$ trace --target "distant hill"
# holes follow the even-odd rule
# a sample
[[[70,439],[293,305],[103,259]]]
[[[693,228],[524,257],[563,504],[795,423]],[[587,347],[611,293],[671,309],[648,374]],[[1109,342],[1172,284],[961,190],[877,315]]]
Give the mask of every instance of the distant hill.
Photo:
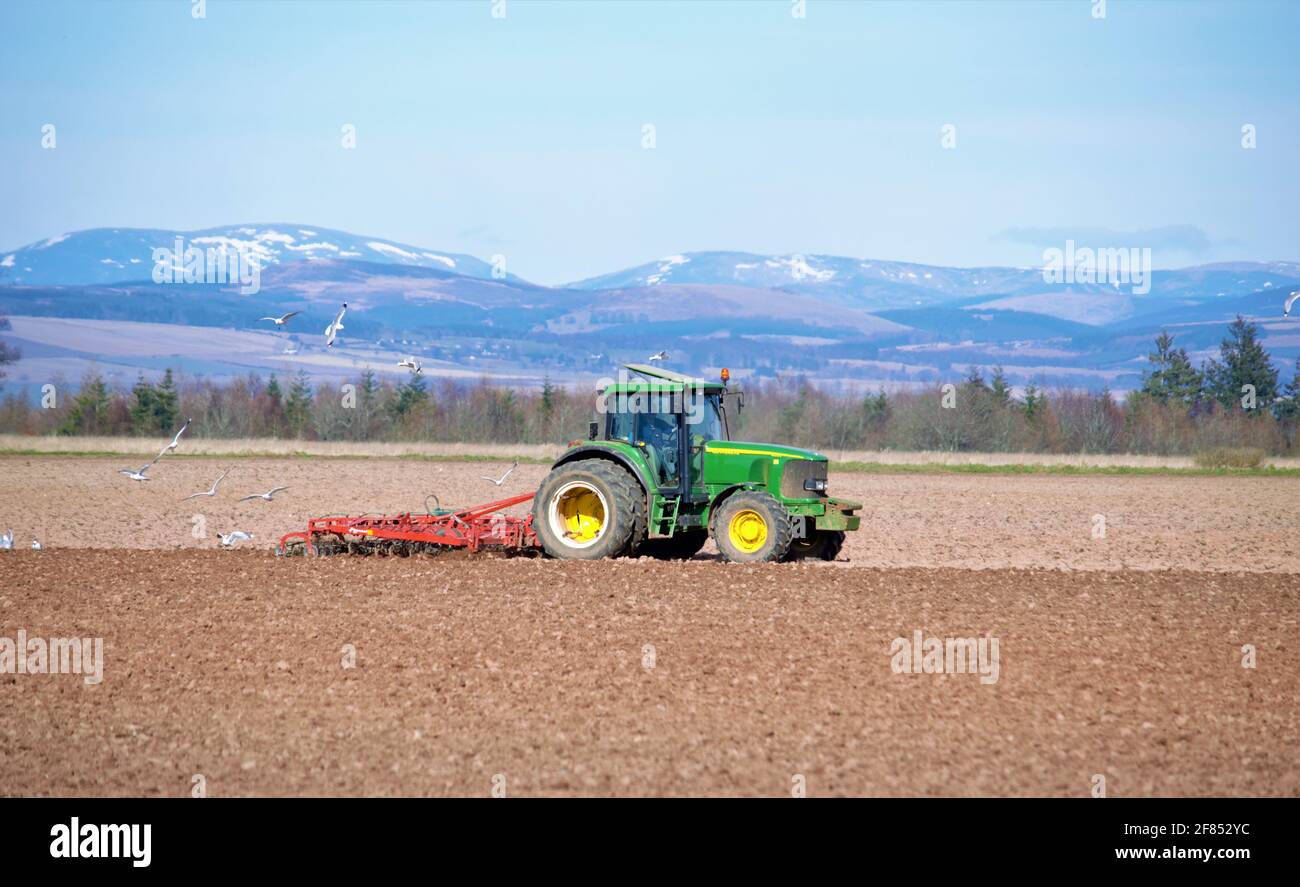
[[[950,305],[1031,312],[1097,325],[1172,308],[1189,300],[1240,296],[1267,289],[1300,286],[1300,263],[1222,263],[1178,269],[1155,269],[1148,293],[1131,293],[1132,287],[1080,283],[1047,284],[1040,268],[955,268],[824,255],[771,255],[716,251],[677,254],[654,262],[569,284],[572,289],[609,289],[689,284],[737,286],[800,293],[833,304],[876,312]]]
[[[157,248],[173,249],[177,238],[202,249],[226,247],[256,259],[264,270],[279,265],[325,259],[354,259],[368,263],[433,268],[469,277],[491,278],[492,265],[472,256],[417,247],[381,238],[356,235],[331,229],[295,224],[245,224],[191,231],[127,228],[101,228],[62,234],[7,252],[0,252],[0,283],[38,285],[61,284],[86,285],[149,280],[154,266],[153,251]]]
[[[740,252],[695,252],[671,256],[636,267],[569,284],[573,289],[608,289],[657,286],[670,284],[725,285],[818,294],[822,298],[833,303],[873,309],[912,307],[940,304],[954,299],[978,295],[1018,291],[1026,285],[1041,285],[1041,277],[1036,270],[1003,268],[963,269],[822,255],[763,255]]]

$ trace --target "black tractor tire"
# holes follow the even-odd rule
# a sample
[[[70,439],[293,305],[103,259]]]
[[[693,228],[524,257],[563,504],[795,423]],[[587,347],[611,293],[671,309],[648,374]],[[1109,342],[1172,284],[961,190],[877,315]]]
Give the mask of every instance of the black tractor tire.
[[[554,558],[590,560],[620,556],[628,552],[638,532],[645,532],[645,495],[633,476],[619,465],[603,459],[584,459],[565,464],[553,469],[542,482],[534,499],[532,525],[547,555]]]
[[[670,537],[643,540],[635,549],[633,555],[639,557],[650,557],[662,560],[684,560],[692,558],[701,550],[708,539],[708,532],[704,530],[680,532]]]
[[[793,537],[790,515],[784,506],[770,494],[757,491],[741,491],[727,498],[719,508],[714,511],[711,524],[713,538],[724,560],[739,563],[758,563],[779,561],[785,557]]]
[[[794,538],[788,550],[785,560],[792,561],[807,559],[819,559],[827,561],[834,561],[840,553],[846,538],[845,532],[841,531],[820,530],[812,529],[806,538]]]

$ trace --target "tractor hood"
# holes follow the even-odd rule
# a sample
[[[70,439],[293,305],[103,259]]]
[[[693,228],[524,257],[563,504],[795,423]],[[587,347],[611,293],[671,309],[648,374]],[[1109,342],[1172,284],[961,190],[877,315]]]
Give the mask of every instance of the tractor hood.
[[[751,456],[784,459],[797,459],[819,461],[827,461],[827,457],[814,451],[775,444],[716,440],[707,442],[706,447],[707,453],[737,456]]]
[[[826,480],[828,466],[826,457],[813,451],[773,444],[715,440],[707,442],[704,452],[704,479],[708,485],[752,485],[765,489],[783,500],[815,498],[819,493],[805,490],[804,483],[815,479]]]

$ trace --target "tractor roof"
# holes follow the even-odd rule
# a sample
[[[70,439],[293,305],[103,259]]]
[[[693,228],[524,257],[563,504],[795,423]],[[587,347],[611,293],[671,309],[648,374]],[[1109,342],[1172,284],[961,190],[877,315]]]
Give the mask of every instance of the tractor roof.
[[[606,390],[620,390],[681,391],[688,388],[720,391],[725,390],[725,384],[720,381],[710,381],[696,378],[668,370],[642,364],[625,364],[626,369],[645,378],[641,379],[633,379],[625,383],[615,383]]]

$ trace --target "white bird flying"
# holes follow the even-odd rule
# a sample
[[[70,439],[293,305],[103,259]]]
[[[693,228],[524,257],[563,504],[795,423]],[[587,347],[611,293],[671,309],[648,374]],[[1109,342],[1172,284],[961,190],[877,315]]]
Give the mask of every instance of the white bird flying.
[[[184,433],[192,423],[192,418],[187,418],[184,424],[176,433],[172,439],[159,453],[154,461],[171,451],[177,448],[181,438]]]
[[[503,484],[504,482],[517,466],[517,461],[509,467],[499,479],[486,476],[479,476],[483,479],[495,485],[499,486]]]
[[[661,362],[666,360],[670,357],[666,351],[661,351],[649,357],[649,362]]]
[[[261,317],[260,320],[264,321],[268,320],[273,322],[277,327],[281,327],[291,318],[301,313],[300,311],[291,311],[279,317],[267,316]]]
[[[0,535],[0,550],[11,550],[13,547],[14,537],[13,532],[10,528],[6,533]]]
[[[194,498],[201,497],[211,497],[215,496],[219,485],[228,473],[228,468],[216,479],[208,491],[196,493],[186,497],[182,501],[187,501]]]
[[[326,327],[325,334],[327,339],[326,343],[327,347],[332,347],[336,340],[338,331],[344,328],[342,321],[347,309],[347,303],[343,303],[340,311],[334,321]]]
[[[1284,308],[1284,316],[1289,316],[1292,306],[1300,297],[1300,289],[1298,291],[1291,293],[1285,303]]]
[[[239,499],[240,502],[255,499],[261,499],[267,501],[272,501],[274,495],[278,492],[288,489],[287,485],[286,486],[276,487],[264,493],[256,493]]]
[[[239,530],[226,534],[217,534],[223,548],[233,548],[238,542],[243,541],[251,540],[254,535]]]
[[[151,479],[146,474],[147,470],[156,462],[156,459],[147,463],[139,469],[119,469],[118,473],[123,475],[134,481],[147,481]]]
[[[404,358],[397,363],[399,367],[407,368],[412,370],[414,374],[420,374],[422,371],[422,365],[412,357],[408,358]]]

